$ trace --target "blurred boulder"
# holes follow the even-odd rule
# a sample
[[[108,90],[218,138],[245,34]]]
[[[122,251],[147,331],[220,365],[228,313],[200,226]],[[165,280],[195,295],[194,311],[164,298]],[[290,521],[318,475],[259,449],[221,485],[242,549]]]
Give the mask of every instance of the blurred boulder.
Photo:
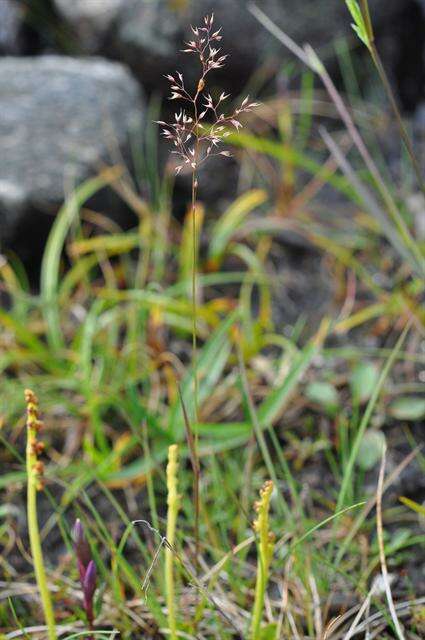
[[[101,52],[108,44],[107,40],[112,37],[111,29],[119,15],[120,11],[124,10],[128,0],[58,0],[54,0],[54,4],[57,11],[78,36],[78,46],[86,53],[92,53]]]
[[[2,151],[0,158],[0,244],[15,248],[23,259],[43,244],[45,234],[64,198],[64,193],[88,177],[96,174],[102,161],[112,163],[111,156],[117,150],[125,155],[128,148],[128,130],[140,120],[143,106],[139,88],[123,65],[98,59],[86,60],[55,56],[45,56],[38,58],[19,58],[7,57],[0,60],[0,136]]]
[[[231,54],[225,69],[220,70],[217,81],[229,84],[234,93],[242,89],[254,71],[261,65],[266,63],[269,70],[277,69],[288,57],[282,45],[262,27],[249,11],[246,0],[173,0],[105,0],[98,2],[87,0],[54,0],[57,10],[74,30],[83,51],[90,53],[95,52],[118,59],[128,64],[149,90],[165,87],[161,77],[177,68],[184,73],[188,81],[194,81],[197,69],[192,56],[179,53],[183,40],[190,37],[189,24],[200,24],[204,15],[214,10],[217,25],[223,27],[223,49]],[[335,0],[257,0],[256,4],[277,24],[300,44],[308,42],[321,48],[340,35],[350,33],[350,17],[344,2]],[[391,24],[400,9],[400,0],[371,0],[370,4],[377,31],[385,24]]]
[[[16,0],[0,0],[0,55],[15,55],[21,52],[22,44],[22,37],[24,10],[24,6]]]

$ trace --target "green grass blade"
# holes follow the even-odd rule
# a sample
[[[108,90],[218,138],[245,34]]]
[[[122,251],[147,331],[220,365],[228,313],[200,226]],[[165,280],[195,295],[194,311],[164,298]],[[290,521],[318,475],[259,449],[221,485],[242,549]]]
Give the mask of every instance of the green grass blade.
[[[398,355],[410,328],[410,324],[407,324],[390,355],[387,360],[365,410],[353,443],[351,449],[350,455],[345,468],[337,503],[336,511],[340,511],[343,507],[347,496],[350,484],[353,480],[353,471],[363,436],[371,418],[387,377]]]
[[[58,305],[58,291],[60,275],[60,260],[67,234],[80,209],[81,205],[103,187],[110,183],[114,174],[106,172],[105,173],[86,181],[76,189],[60,210],[57,215],[48,238],[43,256],[41,268],[41,280],[40,285],[44,316],[47,324],[47,335],[49,343],[53,349],[59,349],[64,346],[64,341],[61,328],[60,315]]]
[[[258,417],[260,424],[263,428],[268,427],[274,423],[280,416],[284,410],[302,376],[309,366],[321,347],[329,327],[329,322],[324,320],[321,327],[315,337],[304,348],[300,353],[295,355],[292,365],[284,381],[277,387],[271,391],[267,398],[263,401],[258,410]]]

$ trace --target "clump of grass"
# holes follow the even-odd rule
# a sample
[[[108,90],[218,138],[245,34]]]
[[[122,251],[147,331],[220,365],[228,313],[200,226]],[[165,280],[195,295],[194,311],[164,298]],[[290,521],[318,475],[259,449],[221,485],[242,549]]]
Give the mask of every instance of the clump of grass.
[[[415,154],[412,143],[403,120],[396,98],[390,83],[376,45],[370,9],[368,0],[360,0],[360,7],[356,0],[345,0],[354,22],[352,27],[360,39],[367,47],[387,95],[397,123],[402,141],[405,146],[410,158],[417,179],[418,185],[425,196],[425,184],[420,166]]]
[[[43,476],[44,468],[43,462],[38,458],[44,449],[44,443],[38,439],[38,434],[43,425],[40,417],[38,399],[32,391],[28,389],[24,392],[27,409],[27,437],[26,458],[27,480],[27,515],[31,552],[34,564],[34,569],[43,609],[49,640],[56,640],[57,636],[52,602],[48,585],[42,551],[37,511],[37,494],[44,486],[44,480]]]

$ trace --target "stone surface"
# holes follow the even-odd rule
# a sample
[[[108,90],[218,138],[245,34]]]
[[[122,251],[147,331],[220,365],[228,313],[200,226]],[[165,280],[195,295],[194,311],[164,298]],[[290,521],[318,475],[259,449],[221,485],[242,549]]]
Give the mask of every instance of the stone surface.
[[[110,30],[120,13],[125,8],[126,0],[54,0],[56,10],[74,30],[79,35],[79,41],[78,45],[87,53],[98,52],[103,48],[106,38],[111,35]]]
[[[94,59],[86,60],[54,56],[36,58],[0,58],[0,137],[2,152],[0,156],[0,230],[2,243],[13,243],[29,228],[36,229],[43,217],[56,212],[64,198],[64,192],[88,177],[97,173],[101,160],[111,163],[111,155],[116,148],[125,153],[129,128],[141,121],[142,103],[139,88],[123,65]]]
[[[291,57],[277,40],[267,32],[249,12],[246,0],[167,0],[74,0],[54,0],[58,11],[75,30],[81,46],[89,52],[96,51],[106,56],[116,58],[127,63],[149,89],[161,88],[161,76],[177,68],[185,73],[187,78],[194,80],[195,72],[192,57],[177,53],[182,47],[182,41],[190,35],[189,24],[198,25],[205,14],[214,11],[217,25],[223,26],[223,49],[231,53],[226,67],[217,77],[219,83],[231,83],[228,88],[235,92],[240,90],[259,66],[266,63],[272,69],[278,68]],[[308,42],[324,51],[331,40],[341,35],[350,33],[350,17],[344,2],[340,0],[263,0],[257,0],[256,4],[277,24],[300,44]],[[375,25],[378,31],[386,25],[390,25],[400,10],[400,0],[371,0],[370,4]]]
[[[24,12],[24,6],[16,0],[0,0],[0,55],[13,55],[20,53],[22,45],[22,32]]]

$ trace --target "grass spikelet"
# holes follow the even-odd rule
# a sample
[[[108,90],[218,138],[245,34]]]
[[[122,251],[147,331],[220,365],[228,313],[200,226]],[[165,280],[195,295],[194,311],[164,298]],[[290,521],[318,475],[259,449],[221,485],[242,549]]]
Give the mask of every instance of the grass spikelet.
[[[174,572],[173,568],[174,562],[174,554],[172,548],[175,542],[176,521],[179,508],[179,498],[177,485],[178,465],[178,446],[174,444],[169,447],[168,452],[167,479],[167,504],[168,508],[167,515],[167,528],[166,537],[171,548],[166,547],[165,570],[165,579],[166,599],[168,615],[168,624],[170,631],[170,636],[171,640],[176,640],[177,636],[177,630],[175,604]]]
[[[38,433],[43,425],[39,418],[39,410],[38,399],[32,391],[27,389],[24,394],[27,408],[27,437],[26,458],[27,480],[27,509],[28,527],[31,551],[36,579],[41,599],[49,640],[57,640],[56,628],[52,604],[46,576],[42,552],[37,513],[37,491],[42,489],[44,485],[43,473],[44,469],[43,463],[38,459],[44,448],[44,444],[38,440]]]
[[[251,640],[258,640],[260,637],[260,631],[264,601],[265,592],[269,577],[269,570],[274,548],[274,535],[270,530],[269,516],[270,500],[274,485],[271,480],[265,482],[260,492],[260,500],[254,505],[257,512],[257,518],[254,522],[254,529],[258,536],[258,552],[257,571],[254,606],[253,610],[250,636]]]

